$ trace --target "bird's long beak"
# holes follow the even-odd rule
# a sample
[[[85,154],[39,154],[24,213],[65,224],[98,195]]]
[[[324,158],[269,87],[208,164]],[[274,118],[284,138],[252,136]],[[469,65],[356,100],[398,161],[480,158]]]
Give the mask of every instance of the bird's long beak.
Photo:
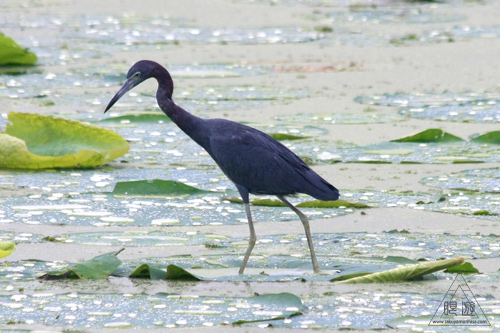
[[[105,113],[121,98],[124,94],[130,90],[136,85],[136,81],[132,79],[127,79],[127,80],[120,89],[111,100],[107,106],[104,112]]]

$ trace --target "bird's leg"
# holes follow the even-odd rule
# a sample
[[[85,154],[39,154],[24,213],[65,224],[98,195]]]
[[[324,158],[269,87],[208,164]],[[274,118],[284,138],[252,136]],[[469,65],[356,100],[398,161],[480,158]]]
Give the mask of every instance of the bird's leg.
[[[283,197],[283,196],[279,195],[277,197],[291,209],[298,215],[303,225],[305,230],[306,236],[310,251],[313,267],[313,269],[315,273],[319,273],[320,270],[319,267],[315,253],[308,219],[303,213],[288,201]]]
[[[250,232],[249,243],[244,259],[239,271],[239,274],[243,274],[251,253],[256,242],[256,236],[254,228],[250,209],[250,205],[249,203],[245,203],[245,208]]]
[[[239,271],[239,274],[243,274],[252,251],[256,242],[256,235],[251,214],[250,206],[249,201],[249,194],[247,190],[238,186],[237,187],[244,202],[246,214],[247,216],[250,233],[249,240],[249,244]]]

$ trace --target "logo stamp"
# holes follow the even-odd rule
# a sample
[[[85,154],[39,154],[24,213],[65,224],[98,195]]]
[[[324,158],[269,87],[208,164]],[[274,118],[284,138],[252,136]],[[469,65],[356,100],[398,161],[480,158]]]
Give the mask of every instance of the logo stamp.
[[[428,326],[491,326],[488,320],[464,278],[462,274],[457,274],[451,285],[429,323]]]

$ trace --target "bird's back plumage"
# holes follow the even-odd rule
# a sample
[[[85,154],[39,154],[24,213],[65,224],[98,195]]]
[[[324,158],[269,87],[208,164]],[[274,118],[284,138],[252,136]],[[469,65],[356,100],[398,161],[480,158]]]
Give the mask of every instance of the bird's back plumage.
[[[206,120],[206,126],[210,131],[209,147],[205,147],[225,174],[236,184],[245,188],[253,194],[285,195],[299,193],[304,193],[312,196],[320,200],[336,200],[339,196],[338,190],[317,174],[303,161],[287,147],[268,135],[256,129],[237,123],[221,119]]]

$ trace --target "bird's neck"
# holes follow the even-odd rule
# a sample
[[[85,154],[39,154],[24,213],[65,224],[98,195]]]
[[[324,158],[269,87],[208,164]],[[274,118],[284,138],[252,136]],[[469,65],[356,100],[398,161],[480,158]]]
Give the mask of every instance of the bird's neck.
[[[210,152],[209,141],[209,133],[204,125],[205,120],[195,116],[186,111],[177,105],[175,103],[167,93],[169,93],[161,89],[161,83],[157,92],[157,100],[160,107],[165,114],[184,132],[207,151]]]

